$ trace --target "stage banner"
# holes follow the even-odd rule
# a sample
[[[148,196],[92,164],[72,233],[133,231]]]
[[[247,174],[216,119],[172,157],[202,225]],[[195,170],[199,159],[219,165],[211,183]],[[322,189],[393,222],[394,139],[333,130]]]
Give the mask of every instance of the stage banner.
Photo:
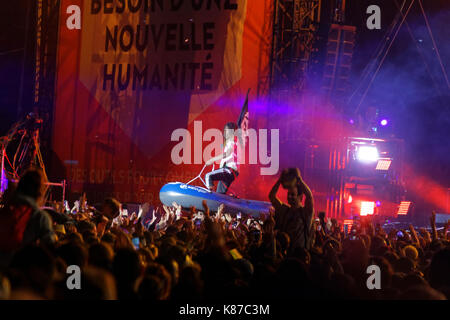
[[[227,122],[237,120],[248,88],[252,89],[249,96],[250,126],[264,122],[266,109],[254,103],[265,95],[271,40],[271,0],[62,0],[60,8],[56,94],[53,122],[53,140],[52,177],[68,179],[69,193],[75,196],[86,192],[90,202],[99,202],[106,197],[113,196],[124,202],[142,202],[159,203],[158,193],[161,186],[170,181],[187,181],[196,176],[204,163],[203,159],[194,159],[194,149],[199,142],[203,149],[210,142],[204,141],[203,133],[210,128],[222,129]],[[190,163],[175,164],[171,153],[178,141],[172,141],[174,131],[181,128],[192,133],[192,153],[182,155],[191,159]],[[249,168],[233,186],[240,196],[255,195],[245,187],[245,180],[256,168]],[[74,28],[77,9],[80,9],[81,24]]]

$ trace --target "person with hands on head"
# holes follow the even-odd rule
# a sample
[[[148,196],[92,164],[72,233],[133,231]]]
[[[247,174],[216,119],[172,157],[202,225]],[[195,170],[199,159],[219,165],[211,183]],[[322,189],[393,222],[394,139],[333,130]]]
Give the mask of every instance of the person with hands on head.
[[[300,172],[297,168],[284,169],[278,180],[273,187],[269,194],[269,198],[275,210],[275,228],[281,232],[286,232],[289,236],[291,240],[291,244],[289,249],[289,253],[293,253],[296,248],[301,248],[310,249],[312,240],[311,229],[314,217],[313,210],[313,196],[311,191],[301,177]],[[276,196],[281,184],[288,191],[287,199],[289,204],[285,204]],[[302,205],[302,198],[305,197],[304,205]]]

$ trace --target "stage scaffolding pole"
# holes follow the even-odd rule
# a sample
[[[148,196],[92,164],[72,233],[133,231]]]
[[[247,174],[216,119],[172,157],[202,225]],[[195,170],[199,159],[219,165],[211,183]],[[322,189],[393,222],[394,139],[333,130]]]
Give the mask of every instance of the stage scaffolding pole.
[[[272,47],[270,58],[270,94],[274,101],[282,101],[287,97],[292,97],[293,94],[300,97],[306,88],[307,75],[309,70],[311,54],[313,52],[316,34],[320,20],[320,14],[321,0],[274,0],[273,15],[273,24]]]
[[[5,152],[5,148],[6,147],[2,146],[1,151],[2,152],[1,159],[1,171],[0,176],[1,174],[0,181],[0,196],[3,195],[4,192],[6,188],[5,184],[6,178],[4,169],[5,165],[4,166]]]

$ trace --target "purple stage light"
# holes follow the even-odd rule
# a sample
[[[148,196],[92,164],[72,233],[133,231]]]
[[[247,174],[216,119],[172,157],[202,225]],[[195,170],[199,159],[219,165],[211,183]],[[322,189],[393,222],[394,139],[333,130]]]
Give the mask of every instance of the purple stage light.
[[[353,119],[349,119],[349,123],[353,125],[354,124],[354,120]]]
[[[380,122],[381,126],[386,126],[388,124],[388,120],[386,119],[382,119]]]
[[[376,207],[380,207],[381,206],[381,202],[380,201],[376,201]]]

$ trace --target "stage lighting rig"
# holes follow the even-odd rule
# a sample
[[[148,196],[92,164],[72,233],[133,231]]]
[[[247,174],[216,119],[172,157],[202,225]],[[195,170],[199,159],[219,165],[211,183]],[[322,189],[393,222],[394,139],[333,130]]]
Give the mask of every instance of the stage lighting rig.
[[[347,138],[347,159],[343,177],[343,192],[346,197],[344,203],[343,214],[345,218],[356,214],[363,215],[384,215],[388,216],[400,214],[404,214],[407,210],[402,211],[399,214],[397,208],[402,201],[404,201],[405,191],[402,174],[403,151],[403,141],[396,139],[384,139],[353,137]]]

